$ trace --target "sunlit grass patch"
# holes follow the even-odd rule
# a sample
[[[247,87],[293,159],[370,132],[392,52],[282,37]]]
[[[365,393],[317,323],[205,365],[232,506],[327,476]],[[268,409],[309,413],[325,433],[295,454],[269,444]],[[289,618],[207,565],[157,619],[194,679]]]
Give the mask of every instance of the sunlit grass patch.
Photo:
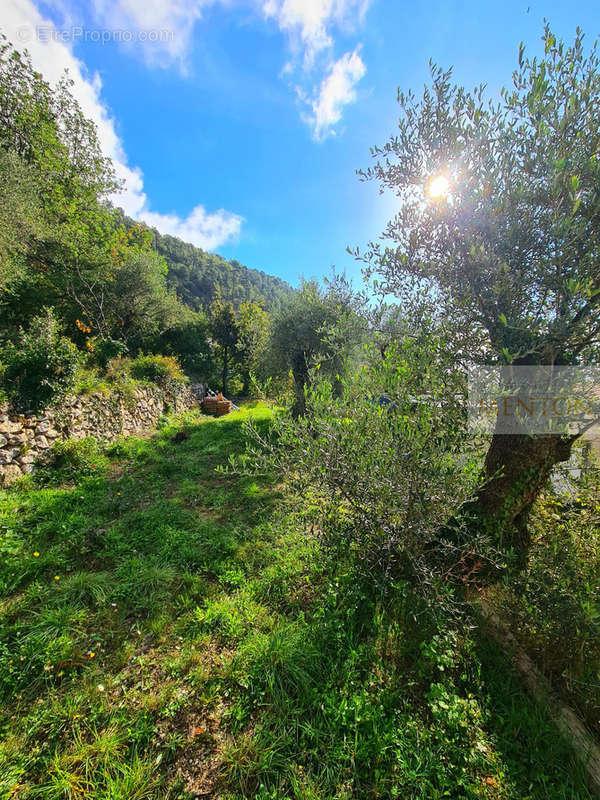
[[[244,419],[267,425],[270,411],[262,404],[217,420],[196,414],[166,421],[153,438],[121,440],[106,451],[111,466],[101,474],[81,475],[70,484],[37,486],[32,482],[0,494],[0,734],[0,797],[22,800],[61,798],[100,800],[188,800],[195,793],[224,798],[423,798],[587,798],[582,777],[543,711],[526,699],[508,664],[498,661],[489,644],[477,651],[471,638],[439,631],[417,599],[401,586],[383,608],[371,589],[353,575],[343,558],[326,558],[301,509],[289,507],[274,479],[217,473],[214,468],[244,448]],[[174,436],[185,428],[187,439]]]

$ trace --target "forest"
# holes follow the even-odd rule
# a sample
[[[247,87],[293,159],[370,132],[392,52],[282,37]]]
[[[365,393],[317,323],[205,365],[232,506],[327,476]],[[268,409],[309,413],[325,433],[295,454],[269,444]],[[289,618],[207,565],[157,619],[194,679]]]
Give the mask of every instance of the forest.
[[[595,369],[600,348],[600,70],[597,45],[587,45],[580,31],[566,44],[545,27],[543,58],[532,58],[520,47],[511,84],[491,101],[484,86],[468,91],[434,63],[422,94],[398,92],[398,124],[357,175],[393,196],[397,212],[377,239],[351,252],[362,266],[362,285],[338,273],[296,287],[135,222],[107,199],[119,188],[113,165],[102,153],[97,131],[73,96],[69,77],[53,86],[3,37],[0,49],[0,448],[9,447],[12,421],[60,407],[67,397],[120,394],[131,399],[140,387],[203,384],[235,400],[239,408],[219,419],[194,410],[165,412],[156,429],[108,442],[92,436],[52,443],[47,458],[0,492],[0,798],[24,800],[191,800],[199,797],[322,800],[359,798],[587,800],[600,793],[600,477],[597,406],[584,426],[535,433],[515,421],[510,429],[475,429],[468,423],[469,377],[472,367]],[[579,723],[583,740],[556,710],[565,706]],[[523,652],[538,677],[522,676]]]

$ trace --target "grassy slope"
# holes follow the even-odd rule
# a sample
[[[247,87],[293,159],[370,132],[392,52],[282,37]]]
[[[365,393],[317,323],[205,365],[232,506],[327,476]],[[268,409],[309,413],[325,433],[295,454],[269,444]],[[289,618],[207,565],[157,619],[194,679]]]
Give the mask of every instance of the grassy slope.
[[[418,612],[417,602],[399,592],[383,609],[340,566],[315,558],[316,546],[298,514],[287,508],[273,481],[217,475],[212,468],[243,447],[242,421],[249,416],[268,425],[268,411],[258,406],[216,421],[186,417],[189,438],[176,444],[171,438],[183,423],[175,420],[150,440],[128,439],[105,458],[92,452],[71,485],[42,488],[28,486],[0,494],[0,726],[0,798],[132,800],[185,797],[336,798],[584,798],[588,796],[569,753],[542,711],[527,699],[505,660],[485,641],[473,642],[435,631]]]

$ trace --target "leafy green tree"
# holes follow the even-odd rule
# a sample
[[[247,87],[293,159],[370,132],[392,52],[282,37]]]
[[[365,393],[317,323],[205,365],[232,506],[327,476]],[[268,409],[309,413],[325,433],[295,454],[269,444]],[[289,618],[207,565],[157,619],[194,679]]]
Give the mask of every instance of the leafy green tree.
[[[0,229],[0,290],[7,291],[19,280],[24,279],[27,268],[28,242],[42,237],[45,232],[42,210],[38,195],[38,183],[36,173],[16,153],[0,149]]]
[[[334,377],[343,371],[345,360],[360,341],[362,330],[361,323],[355,311],[355,296],[347,282],[342,278],[336,278],[323,289],[314,281],[304,282],[300,290],[284,301],[279,309],[273,316],[268,354],[269,371],[275,375],[286,374],[291,371],[294,390],[293,412],[297,417],[305,412],[305,389],[309,385],[311,369],[318,365],[324,375]]]
[[[399,214],[387,224],[383,243],[372,243],[363,257],[384,291],[406,296],[414,287],[426,285],[444,317],[452,323],[465,350],[489,363],[523,365],[581,364],[595,359],[600,335],[600,80],[596,43],[587,53],[579,30],[572,46],[564,46],[546,27],[543,39],[545,50],[542,59],[526,59],[522,45],[511,89],[503,90],[500,101],[487,103],[483,85],[472,92],[451,83],[451,74],[432,65],[432,81],[419,101],[412,93],[398,95],[402,114],[397,131],[383,147],[374,148],[375,165],[361,174],[398,195]],[[485,484],[465,511],[523,559],[528,549],[527,515],[555,463],[568,459],[575,435],[534,436],[494,434],[485,461]]]
[[[163,259],[154,251],[132,253],[123,264],[116,272],[113,280],[108,286],[106,302],[113,329],[121,328],[123,338],[127,343],[131,351],[144,347],[176,324],[180,306],[175,295],[167,291],[166,282],[166,266]]]
[[[212,371],[212,359],[210,343],[210,327],[207,315],[201,311],[196,312],[180,303],[176,320],[172,326],[161,334],[153,345],[152,350],[158,352],[177,356],[187,373],[206,382]]]
[[[52,303],[59,315],[64,315],[82,295],[95,293],[100,285],[111,277],[120,261],[118,218],[106,203],[107,196],[118,188],[111,161],[103,156],[94,124],[86,119],[70,91],[71,81],[66,77],[55,87],[50,87],[32,67],[30,59],[13,50],[3,36],[0,45],[0,171],[9,178],[3,185],[3,197],[0,203],[0,267],[4,281],[11,284],[11,292],[2,296],[6,323],[14,328],[28,320],[44,304]]]
[[[34,318],[27,330],[21,330],[17,343],[9,343],[4,346],[1,359],[3,363],[2,386],[12,406],[19,411],[35,411],[42,410],[52,402],[58,400],[73,387],[79,356],[76,346],[68,339],[61,335],[59,325],[51,309],[47,308],[39,316]]]
[[[239,309],[239,333],[237,347],[238,361],[241,369],[243,383],[242,394],[247,395],[250,389],[251,374],[256,374],[264,362],[264,353],[268,342],[270,327],[270,317],[259,304],[251,302],[243,302]]]
[[[210,326],[212,339],[215,346],[217,359],[221,364],[221,391],[226,395],[230,368],[236,356],[236,350],[239,338],[239,324],[232,303],[223,301],[219,296],[210,307]]]

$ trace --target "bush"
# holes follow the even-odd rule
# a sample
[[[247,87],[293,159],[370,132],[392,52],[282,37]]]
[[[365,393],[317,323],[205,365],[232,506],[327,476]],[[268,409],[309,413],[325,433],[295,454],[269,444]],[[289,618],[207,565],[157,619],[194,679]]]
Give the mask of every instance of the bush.
[[[139,380],[150,381],[162,386],[167,384],[172,381],[179,382],[184,382],[186,378],[177,359],[173,356],[153,355],[140,355],[131,362],[131,376]]]
[[[108,460],[99,442],[94,437],[86,437],[80,440],[70,439],[63,441],[56,441],[51,448],[51,461],[36,473],[36,482],[40,484],[54,484],[78,480],[83,477],[100,474],[107,468]]]
[[[93,352],[95,362],[105,370],[110,360],[127,355],[128,351],[127,345],[122,341],[110,339],[96,341]]]
[[[356,372],[340,379],[338,386],[314,376],[305,395],[306,414],[295,420],[284,414],[278,416],[267,439],[260,431],[251,431],[260,446],[246,456],[260,472],[269,468],[286,477],[289,490],[311,503],[323,543],[336,559],[349,558],[353,569],[368,585],[385,592],[396,581],[408,578],[440,603],[443,594],[454,581],[454,573],[447,564],[460,566],[463,544],[439,541],[439,531],[478,487],[482,445],[467,431],[463,405],[464,386],[461,375],[439,360],[443,344],[430,336],[422,341],[406,341],[387,348],[384,358],[375,346],[365,351],[363,363]],[[482,559],[488,554],[488,543],[471,536],[465,546]]]
[[[10,343],[5,346],[2,358],[4,367],[1,377],[2,387],[12,407],[18,411],[39,411],[60,398],[73,388],[80,354],[73,342],[60,334],[58,323],[54,316],[52,309],[44,309],[43,313],[33,319],[25,332],[22,328],[18,344]]]

